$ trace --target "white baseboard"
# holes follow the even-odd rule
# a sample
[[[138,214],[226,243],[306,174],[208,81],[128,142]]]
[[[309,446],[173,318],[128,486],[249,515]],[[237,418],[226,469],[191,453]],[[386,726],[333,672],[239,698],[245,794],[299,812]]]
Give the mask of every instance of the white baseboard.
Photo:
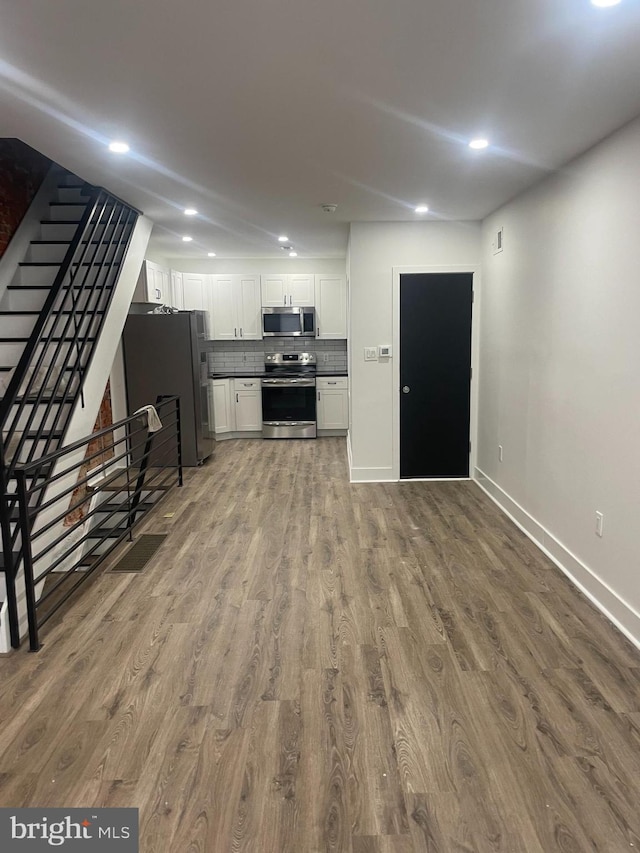
[[[474,479],[480,487],[496,504],[536,545],[636,647],[640,648],[640,614],[617,594],[614,590],[555,537],[480,469],[476,467]]]
[[[398,482],[393,475],[393,471],[391,467],[371,468],[354,468],[350,463],[350,483],[357,483]]]

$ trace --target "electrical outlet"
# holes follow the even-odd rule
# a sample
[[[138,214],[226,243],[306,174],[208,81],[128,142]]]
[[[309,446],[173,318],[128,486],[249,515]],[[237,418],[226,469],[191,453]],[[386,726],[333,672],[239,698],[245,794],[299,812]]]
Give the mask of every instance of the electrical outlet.
[[[503,460],[503,447],[502,445],[498,445],[498,456],[499,462],[502,462]]]
[[[364,352],[364,357],[365,361],[370,361],[377,360],[377,347],[365,347]]]
[[[596,511],[596,524],[595,531],[597,536],[602,537],[603,535],[603,519],[604,521],[603,513]]]

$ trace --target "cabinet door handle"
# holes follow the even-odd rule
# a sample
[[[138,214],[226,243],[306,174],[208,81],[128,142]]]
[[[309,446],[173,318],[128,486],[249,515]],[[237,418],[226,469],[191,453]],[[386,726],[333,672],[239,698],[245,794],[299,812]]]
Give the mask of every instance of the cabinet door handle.
[[[335,381],[330,381],[326,384],[331,385],[335,385],[338,383]]]
[[[237,337],[237,328],[234,328],[234,337]]]
[[[244,329],[240,328],[240,337],[243,337],[243,330]]]
[[[317,392],[317,398],[319,402],[320,400],[320,391]]]
[[[240,394],[236,393],[236,403],[239,403],[239,395]]]

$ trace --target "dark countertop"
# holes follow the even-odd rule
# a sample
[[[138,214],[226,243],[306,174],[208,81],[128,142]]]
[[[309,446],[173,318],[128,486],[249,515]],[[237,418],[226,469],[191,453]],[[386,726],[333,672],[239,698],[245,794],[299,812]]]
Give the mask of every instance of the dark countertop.
[[[274,374],[268,374],[264,372],[254,372],[228,373],[229,372],[212,373],[208,374],[210,379],[234,379],[263,378]],[[325,370],[321,371],[319,369],[316,373],[317,377],[329,376],[344,377],[348,376],[348,371],[339,371],[333,370],[329,371]]]

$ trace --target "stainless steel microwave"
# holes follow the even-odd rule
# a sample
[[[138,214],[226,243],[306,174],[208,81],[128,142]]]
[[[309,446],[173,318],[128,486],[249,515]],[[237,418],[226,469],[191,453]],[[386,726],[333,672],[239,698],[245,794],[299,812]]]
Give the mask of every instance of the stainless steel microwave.
[[[315,311],[314,307],[262,307],[262,331],[264,337],[273,336],[293,336],[316,337]]]

